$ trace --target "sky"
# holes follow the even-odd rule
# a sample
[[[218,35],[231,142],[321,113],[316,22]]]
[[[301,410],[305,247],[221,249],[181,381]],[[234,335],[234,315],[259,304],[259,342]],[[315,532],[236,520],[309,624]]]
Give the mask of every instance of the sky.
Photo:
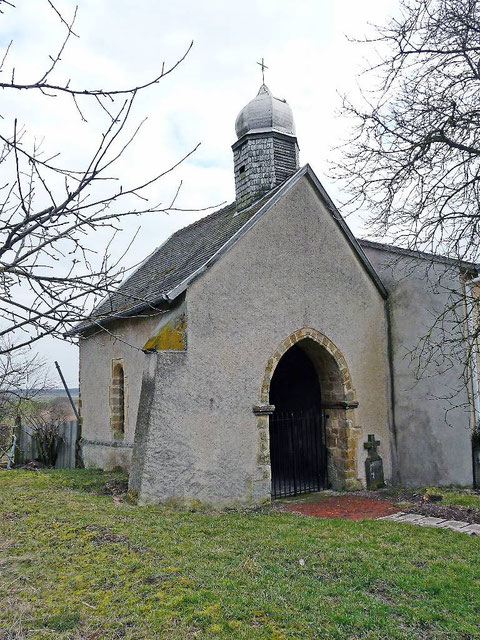
[[[186,162],[152,189],[151,201],[169,202],[182,181],[177,206],[198,210],[234,200],[233,164],[231,146],[236,140],[234,125],[239,110],[257,94],[262,78],[258,60],[266,60],[265,82],[276,97],[285,98],[293,110],[300,150],[300,164],[309,162],[334,200],[342,197],[338,186],[328,178],[329,163],[339,152],[334,148],[348,140],[349,123],[338,113],[342,94],[355,95],[365,60],[373,55],[372,46],[350,42],[348,38],[361,38],[371,32],[370,23],[385,23],[398,7],[394,0],[257,0],[200,2],[193,0],[80,0],[75,30],[79,37],[71,40],[55,73],[55,79],[88,88],[124,88],[145,82],[159,74],[163,61],[168,67],[181,57],[193,39],[193,47],[184,62],[158,84],[142,92],[135,104],[131,127],[147,118],[137,138],[115,171],[122,183],[135,184],[171,166],[199,143],[200,147]],[[61,152],[65,162],[81,166],[97,142],[100,129],[98,117],[91,113],[84,124],[71,101],[21,93],[7,98],[4,91],[2,113],[6,119],[17,117],[31,135],[43,140],[48,151]],[[45,0],[19,0],[15,8],[6,8],[0,16],[0,52],[13,40],[9,58],[14,62],[17,81],[36,80],[65,37],[58,18]],[[137,234],[125,258],[126,266],[137,264],[176,230],[203,216],[205,212],[151,214],[123,220],[123,233],[116,238],[115,250],[119,256]],[[53,369],[53,361],[58,359],[70,387],[78,386],[78,347],[64,341],[46,338],[35,349]],[[76,3],[65,0],[54,2],[66,19],[72,15]],[[108,238],[101,233],[87,239],[92,249],[100,251]],[[348,221],[354,233],[365,235],[360,217]]]

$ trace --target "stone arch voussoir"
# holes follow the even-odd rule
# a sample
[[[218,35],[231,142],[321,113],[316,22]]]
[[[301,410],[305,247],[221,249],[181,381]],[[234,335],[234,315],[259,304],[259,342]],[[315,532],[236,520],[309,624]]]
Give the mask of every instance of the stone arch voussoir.
[[[276,367],[282,357],[290,347],[308,338],[312,340],[325,349],[326,352],[332,356],[336,363],[341,377],[344,395],[343,401],[352,403],[356,403],[356,393],[353,386],[349,370],[345,359],[342,353],[329,338],[322,333],[310,327],[305,327],[296,331],[283,340],[269,359],[266,368],[260,391],[260,404],[268,404],[269,398],[270,382]]]

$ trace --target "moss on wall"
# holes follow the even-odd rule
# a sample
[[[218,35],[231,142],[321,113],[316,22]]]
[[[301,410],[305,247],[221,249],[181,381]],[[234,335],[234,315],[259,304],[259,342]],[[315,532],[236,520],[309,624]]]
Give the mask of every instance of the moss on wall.
[[[186,349],[186,316],[184,313],[174,318],[166,324],[155,334],[147,341],[143,347],[144,350],[153,351],[161,351],[166,350],[181,351]]]

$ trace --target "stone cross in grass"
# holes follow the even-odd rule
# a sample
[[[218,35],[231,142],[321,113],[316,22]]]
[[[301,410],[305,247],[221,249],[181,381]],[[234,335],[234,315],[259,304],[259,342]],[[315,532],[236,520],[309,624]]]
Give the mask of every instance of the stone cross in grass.
[[[367,440],[364,444],[364,448],[369,452],[365,464],[367,489],[372,490],[378,489],[385,486],[384,480],[383,463],[382,459],[378,453],[377,449],[380,445],[380,441],[375,439],[375,434],[369,434]]]
[[[375,440],[375,435],[373,434],[369,434],[368,437],[367,442],[364,443],[364,448],[368,450],[371,457],[373,457],[376,453],[377,455],[377,449],[380,445],[380,441],[379,440]]]

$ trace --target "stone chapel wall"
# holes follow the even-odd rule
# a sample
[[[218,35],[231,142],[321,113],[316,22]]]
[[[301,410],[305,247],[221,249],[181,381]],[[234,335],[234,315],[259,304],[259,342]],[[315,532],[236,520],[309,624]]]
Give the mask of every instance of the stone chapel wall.
[[[390,438],[388,350],[384,300],[330,214],[321,203],[311,183],[305,176],[283,196],[231,249],[188,288],[186,300],[188,327],[187,350],[177,354],[153,353],[146,356],[146,366],[131,485],[143,502],[159,502],[172,499],[220,504],[258,504],[270,498],[269,483],[265,476],[257,417],[252,408],[261,403],[263,382],[268,364],[284,340],[307,326],[321,333],[341,352],[348,366],[359,407],[351,410],[354,427],[361,427],[356,444],[354,474],[361,483],[364,479],[365,450],[362,445],[368,433],[374,433],[381,442],[380,452],[384,460],[386,477],[390,480],[392,473]]]
[[[151,335],[158,322],[157,316],[146,318],[134,318],[118,320],[108,326],[108,331],[101,331],[79,339],[80,395],[83,445],[82,450],[86,466],[110,469],[116,466],[128,469],[130,465],[145,357],[140,348]],[[115,406],[117,392],[115,386],[115,369],[118,365],[122,367],[124,376],[124,434],[119,434],[116,422],[118,410]]]
[[[398,445],[398,481],[407,486],[422,486],[430,484],[472,484],[472,463],[470,441],[470,406],[462,375],[464,364],[461,357],[445,363],[438,369],[432,361],[420,380],[416,379],[416,361],[410,355],[432,326],[435,318],[451,304],[450,290],[457,291],[456,300],[463,294],[459,269],[448,263],[364,245],[363,249],[390,291],[388,304],[391,321],[391,354],[393,362],[396,438]],[[448,338],[461,340],[464,327],[452,313],[448,313],[444,320]],[[442,342],[446,335],[437,330],[436,339]]]

